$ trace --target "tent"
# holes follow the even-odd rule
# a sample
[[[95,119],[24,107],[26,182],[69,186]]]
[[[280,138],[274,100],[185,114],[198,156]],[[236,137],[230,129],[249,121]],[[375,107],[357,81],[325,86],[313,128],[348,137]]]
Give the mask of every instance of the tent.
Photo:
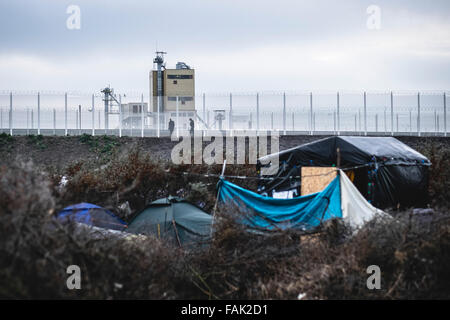
[[[275,157],[278,157],[279,167],[272,179],[266,180],[260,184],[258,192],[270,195],[275,191],[295,190],[301,187],[301,167],[329,167],[338,166],[342,168],[351,168],[354,176],[353,182],[361,193],[370,203],[379,208],[421,206],[425,206],[428,201],[428,167],[432,164],[426,157],[393,137],[334,136],[322,139],[260,158],[257,163],[258,171],[263,167],[270,167],[271,162],[275,164]],[[338,156],[340,161],[338,165]]]
[[[61,221],[68,220],[72,220],[76,222],[81,223],[95,227],[114,230],[122,231],[126,229],[127,227],[126,223],[113,214],[113,213],[106,209],[93,204],[87,203],[81,203],[69,206],[58,213],[57,218]]]
[[[243,213],[240,217],[241,222],[251,227],[270,230],[279,229],[296,228],[306,230],[319,226],[322,222],[334,218],[343,218],[345,222],[354,228],[358,228],[378,215],[385,216],[384,212],[368,203],[349,179],[345,173],[339,170],[339,174],[323,191],[305,196],[289,199],[278,199],[262,195],[245,189],[227,181],[222,178],[219,183],[219,198],[221,205],[234,205]]]
[[[139,213],[136,216],[130,223],[128,228],[128,232],[147,235],[153,235],[159,238],[168,240],[181,246],[185,244],[202,242],[209,239],[211,231],[212,216],[185,200],[177,197],[169,197],[154,201],[147,207]]]

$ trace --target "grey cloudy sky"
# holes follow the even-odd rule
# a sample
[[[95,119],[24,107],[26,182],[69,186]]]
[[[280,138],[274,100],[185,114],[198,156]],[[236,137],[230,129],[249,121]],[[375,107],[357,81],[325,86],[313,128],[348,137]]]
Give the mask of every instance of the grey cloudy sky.
[[[168,67],[174,67],[177,61],[183,61],[196,69],[196,92],[245,92],[279,90],[299,91],[308,90],[448,90],[450,86],[450,0],[426,0],[319,1],[283,0],[146,0],[0,0],[0,90],[69,90],[96,91],[109,84],[118,90],[144,92],[148,86],[148,76],[156,48],[169,52],[166,58]],[[69,5],[78,5],[81,10],[81,30],[70,30],[65,26],[69,15],[65,12]],[[381,10],[381,30],[367,29],[367,7],[376,4]]]

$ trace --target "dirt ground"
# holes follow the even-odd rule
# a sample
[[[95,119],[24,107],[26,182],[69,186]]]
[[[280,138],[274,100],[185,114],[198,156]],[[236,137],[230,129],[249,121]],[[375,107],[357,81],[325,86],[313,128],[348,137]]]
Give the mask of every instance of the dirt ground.
[[[114,156],[126,155],[131,151],[139,150],[144,153],[148,153],[153,159],[170,160],[172,148],[179,142],[171,141],[169,137],[158,138],[148,137],[144,138],[134,137],[96,136],[70,136],[66,137],[40,136],[18,136],[0,135],[0,164],[7,164],[19,160],[25,161],[32,160],[35,165],[46,167],[52,167],[60,170],[78,161],[83,161],[100,165],[107,163]],[[427,156],[430,145],[437,150],[448,150],[450,146],[450,139],[443,137],[419,137],[404,136],[396,138]],[[326,136],[281,136],[279,150],[283,150],[323,138]]]

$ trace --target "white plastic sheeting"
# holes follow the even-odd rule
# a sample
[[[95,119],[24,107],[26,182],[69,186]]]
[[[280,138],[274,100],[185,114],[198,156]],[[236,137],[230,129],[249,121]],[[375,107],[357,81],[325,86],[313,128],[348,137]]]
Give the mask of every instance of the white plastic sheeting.
[[[379,216],[388,216],[385,212],[373,206],[363,197],[359,191],[353,184],[344,172],[340,169],[341,204],[341,208],[343,216],[344,221],[354,228],[359,228],[365,223],[371,220],[378,215]]]

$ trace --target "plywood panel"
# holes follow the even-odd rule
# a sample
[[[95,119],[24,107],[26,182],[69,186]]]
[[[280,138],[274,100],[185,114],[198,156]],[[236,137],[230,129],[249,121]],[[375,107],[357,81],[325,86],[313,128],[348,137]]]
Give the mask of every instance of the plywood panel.
[[[322,191],[337,175],[337,171],[335,167],[301,167],[301,196],[306,195]]]

